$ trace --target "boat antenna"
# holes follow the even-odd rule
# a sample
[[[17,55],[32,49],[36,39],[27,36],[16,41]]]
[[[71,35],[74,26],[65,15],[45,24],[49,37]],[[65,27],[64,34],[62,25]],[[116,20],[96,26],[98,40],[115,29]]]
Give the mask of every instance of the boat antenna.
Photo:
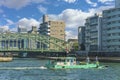
[[[99,65],[99,63],[97,55],[96,57],[96,63],[98,67]]]
[[[87,63],[91,62],[90,61],[89,57],[87,55]]]

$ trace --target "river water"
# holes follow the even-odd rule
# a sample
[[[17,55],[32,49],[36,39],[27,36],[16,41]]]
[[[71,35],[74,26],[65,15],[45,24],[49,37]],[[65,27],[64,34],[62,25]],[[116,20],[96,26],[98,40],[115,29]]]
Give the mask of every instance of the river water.
[[[1,62],[0,65],[0,80],[120,80],[120,63],[101,63],[101,65],[108,65],[109,67],[105,69],[74,69],[54,70],[50,70],[43,67],[47,62],[47,60],[40,60],[32,58],[16,58],[11,62]]]

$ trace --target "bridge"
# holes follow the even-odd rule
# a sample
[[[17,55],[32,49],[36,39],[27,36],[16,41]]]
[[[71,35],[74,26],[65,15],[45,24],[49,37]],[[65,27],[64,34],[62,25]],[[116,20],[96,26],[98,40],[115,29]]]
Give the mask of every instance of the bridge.
[[[5,34],[0,34],[0,52],[27,52],[25,53],[30,52],[41,52],[39,53],[46,52],[65,52],[66,50],[67,47],[68,49],[68,43],[67,43],[63,40],[62,40],[52,37],[39,34],[23,33],[3,33]]]

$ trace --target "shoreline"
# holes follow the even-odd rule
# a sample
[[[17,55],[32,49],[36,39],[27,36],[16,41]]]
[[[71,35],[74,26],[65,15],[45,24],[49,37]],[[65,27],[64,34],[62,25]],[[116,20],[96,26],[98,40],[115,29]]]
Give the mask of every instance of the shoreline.
[[[98,60],[101,62],[109,62],[120,63],[120,57],[98,57]],[[55,60],[57,58],[55,57],[49,57],[41,56],[36,57],[39,59],[46,59]],[[79,61],[85,61],[86,59],[86,57],[77,57],[75,58]],[[91,61],[95,61],[97,59],[94,57],[89,57]]]
[[[98,57],[98,60],[101,62],[109,62],[120,63],[120,57]],[[82,60],[86,60],[86,57],[77,57],[77,60],[80,60],[78,61]],[[97,59],[94,57],[90,57],[91,62],[92,61],[95,61]]]

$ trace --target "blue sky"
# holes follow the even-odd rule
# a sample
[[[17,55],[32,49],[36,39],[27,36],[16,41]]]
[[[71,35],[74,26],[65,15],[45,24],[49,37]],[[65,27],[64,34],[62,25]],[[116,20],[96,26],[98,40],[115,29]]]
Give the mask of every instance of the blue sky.
[[[35,26],[39,27],[39,25],[42,21],[42,15],[44,14],[48,14],[51,20],[61,20],[65,21],[66,25],[66,31],[67,39],[70,38],[77,38],[77,32],[78,26],[83,26],[86,18],[95,14],[96,13],[101,14],[101,11],[107,9],[114,7],[114,0],[0,0],[0,27],[4,28],[4,30],[16,31],[18,26],[19,25],[27,28],[28,30],[31,29],[31,26]]]

